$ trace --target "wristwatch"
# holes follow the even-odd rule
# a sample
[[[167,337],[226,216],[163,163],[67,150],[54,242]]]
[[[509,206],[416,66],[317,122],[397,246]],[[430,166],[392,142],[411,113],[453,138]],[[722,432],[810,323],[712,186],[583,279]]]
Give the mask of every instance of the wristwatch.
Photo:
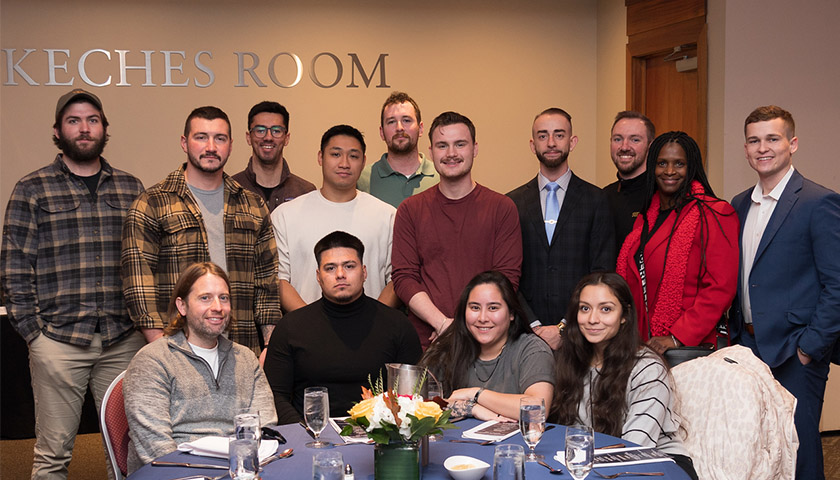
[[[478,400],[480,395],[485,389],[486,388],[482,387],[480,388],[479,388],[474,397],[472,401],[474,404],[478,404],[479,403]]]

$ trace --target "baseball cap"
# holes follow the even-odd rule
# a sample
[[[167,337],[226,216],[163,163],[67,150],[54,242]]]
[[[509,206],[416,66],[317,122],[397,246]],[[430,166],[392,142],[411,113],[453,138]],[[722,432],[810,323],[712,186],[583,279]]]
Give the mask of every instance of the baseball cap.
[[[104,111],[100,99],[95,95],[83,89],[74,89],[59,98],[56,108],[56,123],[60,122],[62,113],[68,104],[78,99],[83,99],[96,106],[104,118]]]

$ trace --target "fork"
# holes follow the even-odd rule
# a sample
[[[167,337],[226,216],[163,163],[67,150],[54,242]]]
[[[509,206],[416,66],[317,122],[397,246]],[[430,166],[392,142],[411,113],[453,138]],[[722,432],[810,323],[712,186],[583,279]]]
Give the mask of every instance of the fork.
[[[599,477],[605,479],[613,479],[622,476],[626,475],[631,476],[662,476],[665,474],[661,472],[621,472],[613,474],[603,474],[599,472],[593,468],[592,471]]]

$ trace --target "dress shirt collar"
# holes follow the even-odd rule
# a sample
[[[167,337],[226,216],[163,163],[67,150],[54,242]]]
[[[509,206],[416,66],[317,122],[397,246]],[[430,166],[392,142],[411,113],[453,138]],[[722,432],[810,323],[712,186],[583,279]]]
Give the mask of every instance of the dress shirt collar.
[[[561,190],[565,192],[568,188],[572,174],[571,169],[567,169],[567,171],[555,181],[558,185]],[[538,174],[538,183],[540,191],[544,190],[546,186],[550,182],[540,171]]]
[[[771,197],[773,200],[778,201],[783,193],[794,171],[794,167],[791,165],[787,173],[771,192],[765,196],[762,189],[760,181],[755,185],[750,199],[755,203],[761,203],[761,200],[765,197]]]

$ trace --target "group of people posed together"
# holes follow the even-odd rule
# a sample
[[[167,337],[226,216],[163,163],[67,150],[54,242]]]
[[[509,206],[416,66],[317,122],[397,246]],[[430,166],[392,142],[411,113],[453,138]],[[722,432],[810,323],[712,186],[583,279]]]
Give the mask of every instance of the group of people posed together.
[[[516,421],[522,396],[543,398],[550,422],[578,424],[669,454],[692,479],[698,477],[681,440],[686,432],[678,413],[679,398],[663,354],[686,345],[713,349],[731,342],[747,345],[798,400],[795,421],[800,441],[796,478],[824,478],[818,424],[828,371],[840,329],[840,195],[805,179],[791,164],[798,145],[792,114],[776,106],[757,107],[745,120],[745,155],[759,182],[729,203],[715,195],[706,176],[699,145],[683,131],[656,135],[653,123],[640,112],[620,111],[611,128],[610,149],[618,180],[601,189],[575,176],[568,163],[577,142],[569,112],[549,107],[534,118],[530,147],[538,161],[538,176],[505,196],[475,182],[471,170],[478,153],[475,125],[462,113],[442,112],[430,124],[428,155],[420,152],[419,139],[426,133],[417,102],[405,93],[393,92],[382,105],[379,133],[388,150],[376,162],[367,163],[365,136],[351,125],[334,125],[323,134],[317,159],[322,171],[321,188],[291,173],[283,151],[290,141],[290,114],[279,102],[260,102],[249,111],[246,141],[252,152],[246,169],[232,176],[223,173],[233,142],[230,120],[218,107],[200,107],[189,113],[180,142],[188,161],[148,190],[134,176],[114,168],[102,157],[109,126],[99,97],[77,88],[58,99],[53,140],[61,151],[53,163],[19,180],[7,206],[0,263],[3,296],[12,324],[28,343],[37,421],[33,478],[66,478],[84,393],[90,386],[99,408],[105,389],[125,370],[124,393],[130,432],[129,472],[201,436],[231,434],[233,416],[242,409],[259,410],[264,425],[300,421],[306,387],[327,386],[332,417],[346,414],[370,378],[377,378],[388,362],[428,366],[453,412],[485,420]]]

